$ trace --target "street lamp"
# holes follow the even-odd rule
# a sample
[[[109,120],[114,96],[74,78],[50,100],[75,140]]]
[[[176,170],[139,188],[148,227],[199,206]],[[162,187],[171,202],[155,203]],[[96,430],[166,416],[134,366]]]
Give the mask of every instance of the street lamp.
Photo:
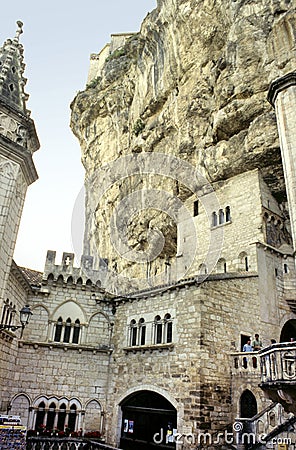
[[[20,319],[21,325],[12,325],[0,324],[0,330],[9,329],[12,331],[16,331],[17,329],[22,328],[21,335],[20,337],[22,337],[24,328],[28,325],[30,318],[32,314],[31,310],[28,304],[20,310]]]

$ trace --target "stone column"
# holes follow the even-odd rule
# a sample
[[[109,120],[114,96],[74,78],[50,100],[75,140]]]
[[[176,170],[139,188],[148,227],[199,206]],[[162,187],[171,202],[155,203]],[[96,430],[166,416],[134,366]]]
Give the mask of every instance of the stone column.
[[[296,72],[293,72],[273,81],[270,86],[268,94],[268,99],[271,104],[275,108],[279,135],[282,159],[287,193],[289,208],[294,249],[296,249]]]
[[[45,412],[44,419],[43,420],[43,424],[45,428],[47,425],[48,410],[48,408]]]

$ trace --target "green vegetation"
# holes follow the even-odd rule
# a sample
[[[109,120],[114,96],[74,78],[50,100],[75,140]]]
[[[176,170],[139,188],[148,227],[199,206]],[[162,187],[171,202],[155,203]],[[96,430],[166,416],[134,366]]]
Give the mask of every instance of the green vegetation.
[[[145,125],[141,118],[139,118],[134,124],[133,128],[133,132],[137,137],[140,134],[145,127]]]
[[[106,58],[106,62],[114,59],[120,58],[120,57],[125,55],[126,53],[125,47],[121,47],[116,50],[110,55]]]
[[[95,78],[96,79],[91,80],[91,82],[86,85],[86,89],[94,88],[98,85],[101,80],[101,77],[99,76]]]

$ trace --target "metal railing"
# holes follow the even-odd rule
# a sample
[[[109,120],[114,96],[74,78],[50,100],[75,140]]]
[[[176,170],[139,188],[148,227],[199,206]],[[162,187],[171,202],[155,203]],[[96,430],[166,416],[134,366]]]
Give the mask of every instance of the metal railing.
[[[67,438],[47,437],[37,437],[28,437],[27,439],[26,450],[120,450],[120,449],[107,445],[102,442],[100,442],[90,439],[65,437]]]

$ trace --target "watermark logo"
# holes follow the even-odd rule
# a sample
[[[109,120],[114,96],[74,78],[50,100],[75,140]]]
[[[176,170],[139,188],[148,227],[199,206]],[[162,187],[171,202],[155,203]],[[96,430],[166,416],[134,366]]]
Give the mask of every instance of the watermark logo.
[[[175,429],[172,431],[161,428],[159,432],[154,434],[153,441],[156,444],[161,444],[171,442],[178,444],[199,445],[220,445],[225,444],[232,445],[232,444],[236,445],[240,444],[245,445],[263,444],[264,446],[267,442],[267,434],[261,433],[262,434],[244,431],[244,424],[239,421],[234,422],[232,427],[233,431],[229,431],[225,430],[217,433],[202,432],[182,434]],[[291,445],[293,440],[289,437],[273,437],[268,441],[273,445],[277,445],[282,444]]]
[[[157,215],[167,216],[168,222],[173,222],[178,230],[178,250],[181,249],[179,257],[170,258],[170,271],[175,282],[185,277],[190,271],[197,255],[202,250],[203,260],[198,264],[206,269],[199,274],[199,282],[203,281],[212,271],[219,259],[223,243],[223,227],[217,227],[214,237],[211,231],[212,212],[220,210],[220,203],[212,186],[203,174],[191,164],[174,156],[160,153],[139,153],[121,157],[100,167],[86,181],[89,191],[87,201],[86,234],[84,245],[84,253],[94,256],[96,261],[105,261],[104,249],[108,254],[110,247],[121,265],[127,269],[119,272],[116,267],[105,264],[103,286],[112,293],[120,294],[128,287],[136,286],[138,290],[163,284],[166,276],[164,267],[161,272],[152,273],[146,268],[161,255],[166,244],[166,237],[161,226],[157,222]],[[74,207],[72,218],[72,238],[74,253],[80,253],[81,237],[77,224],[81,224],[81,217],[84,217],[83,196],[81,192]],[[192,211],[187,208],[185,199],[194,194],[207,218],[206,230],[208,235],[199,235]],[[131,243],[131,229],[136,236],[139,217],[144,217],[149,225],[144,239],[146,243],[145,248],[139,248],[135,240]],[[180,223],[182,223],[186,236],[180,235]],[[132,266],[138,266],[139,270],[127,270]],[[153,220],[149,221],[149,215],[152,211]],[[179,189],[187,194],[180,196]],[[183,246],[185,254],[181,254]],[[171,189],[174,184],[177,189]]]
[[[243,423],[238,421],[237,421],[235,422],[234,422],[233,426],[233,430],[236,432],[241,432],[243,429]]]

